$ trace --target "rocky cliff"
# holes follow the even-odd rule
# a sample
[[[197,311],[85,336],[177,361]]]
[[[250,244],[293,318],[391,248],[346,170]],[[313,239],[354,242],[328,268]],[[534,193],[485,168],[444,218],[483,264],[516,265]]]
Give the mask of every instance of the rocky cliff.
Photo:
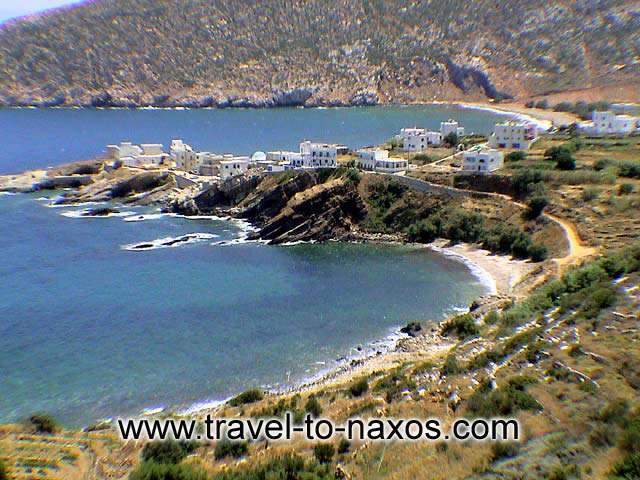
[[[640,8],[636,0],[527,0],[489,1],[385,0],[293,1],[269,0],[253,2],[234,0],[96,0],[78,6],[6,23],[0,29],[0,104],[52,106],[77,105],[104,107],[117,106],[262,107],[308,105],[360,105],[422,102],[437,99],[497,99],[640,80]]]

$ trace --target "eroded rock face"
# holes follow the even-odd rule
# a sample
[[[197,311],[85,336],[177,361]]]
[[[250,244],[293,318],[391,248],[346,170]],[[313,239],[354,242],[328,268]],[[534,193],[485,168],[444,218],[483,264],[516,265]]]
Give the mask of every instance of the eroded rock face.
[[[260,239],[268,240],[273,244],[301,241],[324,241],[341,238],[350,232],[353,227],[365,217],[365,207],[354,186],[341,179],[318,185],[293,197],[286,205],[279,214],[267,221],[257,234]]]

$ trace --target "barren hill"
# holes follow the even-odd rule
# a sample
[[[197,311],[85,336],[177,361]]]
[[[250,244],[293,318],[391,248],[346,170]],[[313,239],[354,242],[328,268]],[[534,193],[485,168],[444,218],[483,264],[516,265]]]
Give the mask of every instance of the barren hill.
[[[0,103],[5,105],[186,106],[227,106],[330,105],[429,101],[435,99],[475,99],[521,97],[550,92],[640,81],[640,2],[620,0],[507,0],[498,2],[486,0],[384,0],[99,0],[79,6],[6,23],[0,29]]]

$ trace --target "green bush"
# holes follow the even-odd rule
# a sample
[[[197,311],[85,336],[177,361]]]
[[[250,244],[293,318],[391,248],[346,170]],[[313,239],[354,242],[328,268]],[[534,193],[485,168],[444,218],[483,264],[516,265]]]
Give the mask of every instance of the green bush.
[[[528,252],[529,256],[533,262],[540,262],[546,260],[548,257],[548,251],[547,247],[541,244],[533,244],[529,247]]]
[[[498,416],[505,416],[513,414],[520,410],[524,410],[541,411],[542,407],[531,395],[526,392],[526,388],[537,381],[529,377],[520,376],[518,377],[512,377],[507,384],[492,391],[488,382],[483,382],[469,399],[467,405],[469,412],[477,416],[486,418]]]
[[[457,210],[448,218],[443,226],[443,231],[445,238],[452,240],[454,242],[461,242],[474,243],[481,239],[481,237],[484,232],[484,219],[480,213]]]
[[[447,144],[453,147],[457,146],[459,144],[459,140],[458,135],[454,132],[450,133],[444,137],[443,142],[445,144]]]
[[[615,465],[608,480],[636,480],[640,478],[640,453],[636,453],[628,455]]]
[[[497,311],[493,310],[492,310],[484,316],[483,320],[486,325],[492,325],[496,324],[499,320],[499,315]]]
[[[160,464],[153,462],[143,462],[129,475],[129,480],[208,480],[208,475],[202,470],[189,465],[182,465],[168,464],[164,463]]]
[[[640,454],[640,412],[637,412],[629,418],[620,437],[619,448],[629,453]]]
[[[229,405],[234,406],[240,406],[246,404],[254,403],[263,399],[264,395],[263,391],[259,389],[250,389],[236,396],[229,400]]]
[[[341,438],[341,439],[338,444],[337,453],[340,454],[345,454],[349,452],[351,446],[351,442],[345,438]]]
[[[526,217],[530,219],[535,219],[541,215],[544,209],[549,203],[548,192],[542,183],[538,183],[530,186],[529,191],[530,192],[526,202],[528,207],[526,214]]]
[[[615,445],[615,441],[617,434],[616,428],[609,424],[601,424],[596,425],[592,430],[589,435],[589,443],[594,447],[598,448],[609,447]]]
[[[410,242],[429,243],[436,239],[440,234],[440,229],[429,220],[426,219],[409,226],[407,230],[407,236]]]
[[[320,403],[317,398],[313,394],[308,399],[305,405],[305,412],[309,414],[313,417],[319,417],[322,413],[322,408]]]
[[[629,403],[623,399],[617,399],[609,402],[598,413],[596,419],[601,422],[608,423],[614,423],[623,424],[625,421],[629,412]]]
[[[618,168],[618,172],[619,176],[629,178],[640,178],[640,162],[635,162],[627,161],[619,164]]]
[[[331,444],[326,443],[317,444],[314,448],[314,455],[317,461],[321,464],[326,464],[331,462],[335,454],[335,447]]]
[[[542,109],[548,109],[549,107],[549,105],[547,100],[541,100],[537,102],[536,101],[535,108]]]
[[[143,462],[148,462],[174,464],[180,463],[183,459],[197,448],[197,444],[193,442],[180,442],[173,440],[166,440],[164,441],[157,441],[146,443],[141,453],[141,458]]]
[[[238,458],[244,456],[248,451],[248,443],[239,441],[231,441],[227,439],[222,439],[216,443],[214,451],[214,456],[217,461],[226,457]]]
[[[454,334],[461,340],[463,340],[473,336],[478,335],[479,331],[474,319],[470,314],[462,314],[464,315],[459,315],[447,321],[443,326],[440,333],[444,336],[449,336],[450,334]]]
[[[575,170],[576,166],[575,160],[571,154],[572,147],[563,145],[564,146],[558,146],[552,147],[546,150],[544,154],[544,157],[549,160],[556,163],[556,168],[562,170]]]
[[[510,458],[516,456],[519,452],[520,448],[520,444],[516,442],[496,442],[492,444],[491,453],[491,461],[494,462],[506,458]]]
[[[350,394],[354,397],[359,397],[368,391],[369,387],[368,383],[367,378],[363,377],[354,382],[350,385],[349,390]]]
[[[460,369],[456,355],[452,353],[447,356],[443,365],[441,369],[442,374],[447,375],[454,375],[460,373]]]
[[[520,150],[519,150],[508,153],[505,157],[505,161],[508,162],[515,162],[524,160],[527,156],[525,152]]]
[[[8,480],[9,476],[8,470],[3,461],[0,458],[0,480]]]
[[[32,415],[28,418],[28,421],[35,431],[36,433],[40,433],[51,434],[55,433],[59,428],[55,419],[51,415],[44,413],[40,413]]]
[[[618,195],[627,195],[633,193],[635,189],[634,185],[629,183],[622,183],[618,188]]]
[[[387,403],[391,403],[398,398],[403,390],[410,390],[416,388],[416,383],[399,368],[392,371],[377,381],[373,388],[376,392],[384,392]]]
[[[589,187],[591,188],[586,188],[582,191],[581,196],[582,200],[585,202],[589,202],[596,199],[600,196],[601,192],[601,190],[597,188]]]

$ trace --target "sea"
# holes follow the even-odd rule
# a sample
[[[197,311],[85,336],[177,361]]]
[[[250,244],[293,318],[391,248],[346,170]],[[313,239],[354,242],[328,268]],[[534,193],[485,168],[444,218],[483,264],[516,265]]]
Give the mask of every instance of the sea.
[[[411,321],[435,322],[466,308],[474,298],[491,290],[490,282],[474,267],[430,249],[404,245],[330,243],[271,246],[246,239],[253,226],[229,218],[162,215],[157,208],[112,205],[118,212],[107,217],[85,217],[82,212],[97,205],[55,207],[54,200],[62,191],[27,194],[0,194],[0,422],[16,421],[34,412],[48,412],[70,427],[85,426],[100,419],[138,415],[146,410],[190,411],[219,402],[251,387],[282,391],[318,376],[357,358],[388,349],[399,336],[399,328]],[[15,109],[0,110],[0,173],[11,173],[92,158],[101,153],[106,144],[127,140],[137,143],[169,143],[172,138],[181,138],[200,150],[246,154],[274,149],[293,149],[302,138],[343,143],[353,147],[378,144],[394,135],[403,126],[439,127],[439,121],[457,118],[469,131],[488,133],[499,114],[442,105],[423,106],[319,109],[227,110],[55,110]]]

